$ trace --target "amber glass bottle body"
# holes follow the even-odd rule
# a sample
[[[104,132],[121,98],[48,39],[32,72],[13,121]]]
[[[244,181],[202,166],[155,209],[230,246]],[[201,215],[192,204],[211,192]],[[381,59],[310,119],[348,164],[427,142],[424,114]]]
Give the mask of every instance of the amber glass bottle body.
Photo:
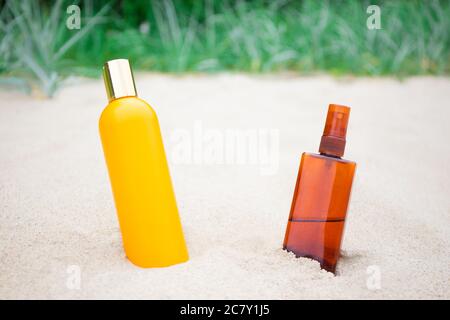
[[[299,257],[308,257],[319,261],[322,268],[335,273],[337,263],[339,256],[345,221],[351,190],[356,163],[336,157],[319,154],[303,153],[295,189],[288,223],[283,246],[287,250],[292,252]]]

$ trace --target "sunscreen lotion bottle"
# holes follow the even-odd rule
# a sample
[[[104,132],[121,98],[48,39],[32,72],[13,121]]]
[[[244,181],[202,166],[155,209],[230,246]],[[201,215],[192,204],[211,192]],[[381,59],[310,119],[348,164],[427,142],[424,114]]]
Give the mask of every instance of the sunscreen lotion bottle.
[[[118,59],[106,62],[103,69],[103,75],[109,103],[102,113],[99,122],[100,134],[114,198],[126,256],[134,264],[142,268],[163,267],[185,262],[189,259],[172,185],[156,112],[144,101],[138,98],[130,65],[127,59]]]
[[[297,257],[308,257],[319,261],[323,269],[335,273],[337,263],[339,256],[345,221],[356,166],[355,162],[342,159],[346,142],[346,136],[350,107],[332,104],[329,107],[325,126],[319,149],[319,154],[303,153],[296,184],[284,241],[283,248],[294,253]]]

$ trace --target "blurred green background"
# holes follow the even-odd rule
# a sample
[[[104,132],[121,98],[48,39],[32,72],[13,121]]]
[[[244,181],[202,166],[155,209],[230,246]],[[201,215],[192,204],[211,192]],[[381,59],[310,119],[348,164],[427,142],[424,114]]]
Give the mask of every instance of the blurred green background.
[[[239,71],[259,73],[289,71],[304,74],[319,72],[372,76],[385,75],[404,76],[425,74],[448,75],[450,70],[449,42],[450,24],[450,1],[430,0],[365,1],[351,0],[344,1],[284,0],[267,1],[171,0],[112,0],[51,1],[37,0],[0,0],[0,84],[28,91],[36,88],[50,97],[69,75],[100,77],[102,63],[113,58],[130,58],[134,69],[178,73],[185,72],[204,72]],[[369,30],[366,25],[368,5],[378,4],[381,9],[381,30]],[[65,24],[70,15],[66,11],[70,4],[77,4],[81,9],[81,29],[69,30]]]

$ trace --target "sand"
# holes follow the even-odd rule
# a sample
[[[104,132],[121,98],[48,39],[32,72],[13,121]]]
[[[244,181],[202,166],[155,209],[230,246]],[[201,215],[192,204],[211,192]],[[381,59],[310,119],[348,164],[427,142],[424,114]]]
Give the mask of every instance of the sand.
[[[131,264],[125,257],[98,133],[98,118],[107,101],[102,81],[76,80],[50,100],[4,91],[0,94],[0,298],[76,299],[81,298],[200,299],[297,299],[312,298],[365,299],[450,298],[450,78],[412,78],[402,82],[392,79],[335,79],[323,76],[316,77],[223,75],[209,76],[171,76],[155,74],[138,74],[136,80],[140,96],[153,105],[159,116],[180,213],[190,254],[189,262],[168,268],[141,269]],[[345,157],[358,163],[337,276],[321,270],[317,262],[304,258],[298,259],[281,249],[301,152],[317,152],[327,107],[330,102],[350,105],[352,109]],[[229,141],[228,132],[257,134],[263,146],[256,145],[256,158],[226,160],[225,155],[212,156],[208,151]],[[191,138],[192,148],[180,155],[180,146],[185,148]],[[260,156],[265,149],[270,157]]]

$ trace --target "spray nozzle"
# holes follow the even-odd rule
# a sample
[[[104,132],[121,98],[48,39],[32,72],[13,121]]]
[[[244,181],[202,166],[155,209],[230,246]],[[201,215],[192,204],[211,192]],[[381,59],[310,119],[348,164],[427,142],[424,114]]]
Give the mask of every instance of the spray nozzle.
[[[334,104],[330,104],[328,109],[328,113],[319,149],[319,153],[338,157],[342,157],[344,153],[346,141],[346,135],[350,111],[350,108],[345,106]]]

